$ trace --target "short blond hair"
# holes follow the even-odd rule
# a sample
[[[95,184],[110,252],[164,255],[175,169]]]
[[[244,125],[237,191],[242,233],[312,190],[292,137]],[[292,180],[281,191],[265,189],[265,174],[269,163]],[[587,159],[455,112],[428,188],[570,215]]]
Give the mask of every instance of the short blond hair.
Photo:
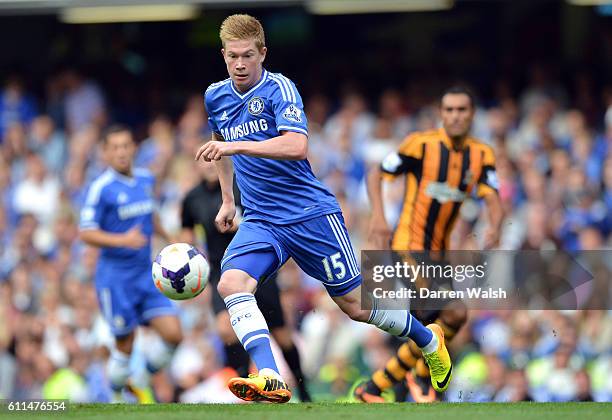
[[[220,32],[219,34],[224,48],[227,41],[245,40],[254,39],[256,46],[260,51],[265,45],[265,36],[263,28],[260,22],[255,17],[245,14],[234,14],[226,18],[221,25]]]

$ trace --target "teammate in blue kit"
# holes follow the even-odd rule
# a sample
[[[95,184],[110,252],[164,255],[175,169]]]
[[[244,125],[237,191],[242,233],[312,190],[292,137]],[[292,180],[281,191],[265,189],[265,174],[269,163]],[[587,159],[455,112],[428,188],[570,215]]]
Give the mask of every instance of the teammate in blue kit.
[[[228,386],[235,395],[247,401],[288,402],[292,394],[279,372],[270,348],[269,330],[253,295],[257,284],[276,272],[290,257],[309,275],[321,281],[334,301],[351,319],[372,324],[396,336],[410,338],[421,348],[430,366],[433,378],[448,382],[452,368],[442,331],[437,325],[425,327],[406,310],[362,310],[361,305],[361,274],[349,239],[340,208],[335,198],[314,175],[306,158],[308,131],[301,98],[293,82],[281,74],[269,72],[261,67],[266,55],[264,32],[258,20],[248,15],[233,15],[225,19],[220,30],[223,56],[230,78],[208,86],[204,97],[213,138],[198,149],[196,159],[215,161],[221,184],[223,199],[216,221],[221,231],[230,230],[236,213],[232,185],[234,171],[241,194],[244,218],[221,263],[222,275],[217,289],[225,301],[235,333],[257,366],[258,374],[230,380]]]
[[[153,195],[154,178],[147,170],[131,169],[136,147],[130,130],[123,126],[115,126],[108,129],[103,138],[105,156],[110,167],[92,183],[88,191],[85,204],[81,210],[80,237],[86,243],[100,248],[95,275],[96,290],[101,310],[115,337],[115,347],[112,351],[107,368],[110,381],[116,400],[120,400],[122,388],[127,387],[142,402],[154,402],[146,383],[130,380],[129,362],[137,325],[149,325],[158,333],[162,340],[161,348],[153,350],[147,364],[148,373],[154,374],[169,363],[176,348],[183,338],[175,305],[156,289],[151,279],[151,236],[156,233],[169,242],[169,237],[161,226],[155,210]]]

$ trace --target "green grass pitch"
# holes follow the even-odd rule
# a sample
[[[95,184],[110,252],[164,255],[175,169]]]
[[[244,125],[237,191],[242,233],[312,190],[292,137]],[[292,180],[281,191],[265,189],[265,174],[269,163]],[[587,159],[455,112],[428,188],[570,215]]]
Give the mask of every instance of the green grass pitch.
[[[561,419],[584,420],[612,419],[612,403],[518,403],[506,404],[484,403],[480,404],[464,403],[457,404],[443,403],[422,405],[418,404],[377,404],[310,403],[281,405],[263,404],[233,405],[199,404],[161,404],[145,406],[133,405],[87,404],[73,404],[67,412],[46,414],[38,413],[0,413],[0,419],[82,419],[137,420],[157,419],[161,420],[190,419],[240,419],[244,420],[283,419],[312,419],[316,420],[339,419],[369,419],[380,420],[384,419],[437,420],[513,419],[530,420],[557,420]]]

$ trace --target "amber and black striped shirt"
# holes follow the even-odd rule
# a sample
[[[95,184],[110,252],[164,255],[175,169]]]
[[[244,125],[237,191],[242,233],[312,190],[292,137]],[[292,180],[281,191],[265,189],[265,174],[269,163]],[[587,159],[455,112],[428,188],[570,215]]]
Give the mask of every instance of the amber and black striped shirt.
[[[382,172],[391,177],[406,175],[405,196],[400,218],[393,237],[392,248],[398,250],[422,251],[427,250],[448,250],[450,235],[462,204],[466,197],[475,193],[478,197],[497,192],[497,184],[494,153],[491,147],[471,137],[467,138],[461,148],[456,150],[443,128],[436,130],[415,133],[407,137],[400,146],[398,151],[387,156],[381,165]]]

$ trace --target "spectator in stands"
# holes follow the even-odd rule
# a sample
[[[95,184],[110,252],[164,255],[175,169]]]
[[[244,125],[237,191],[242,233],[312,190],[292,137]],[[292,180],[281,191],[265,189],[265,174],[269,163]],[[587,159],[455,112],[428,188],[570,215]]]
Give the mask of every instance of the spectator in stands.
[[[7,79],[3,89],[0,93],[0,143],[3,143],[7,131],[13,124],[20,124],[26,126],[30,124],[36,114],[35,100],[25,91],[24,84],[22,78],[17,74],[12,74]]]
[[[90,127],[101,129],[107,121],[107,112],[104,97],[101,90],[98,85],[94,82],[85,78],[79,69],[71,67],[64,70],[61,77],[65,89],[64,108],[65,116],[66,120],[65,125],[68,133],[73,134]]]

